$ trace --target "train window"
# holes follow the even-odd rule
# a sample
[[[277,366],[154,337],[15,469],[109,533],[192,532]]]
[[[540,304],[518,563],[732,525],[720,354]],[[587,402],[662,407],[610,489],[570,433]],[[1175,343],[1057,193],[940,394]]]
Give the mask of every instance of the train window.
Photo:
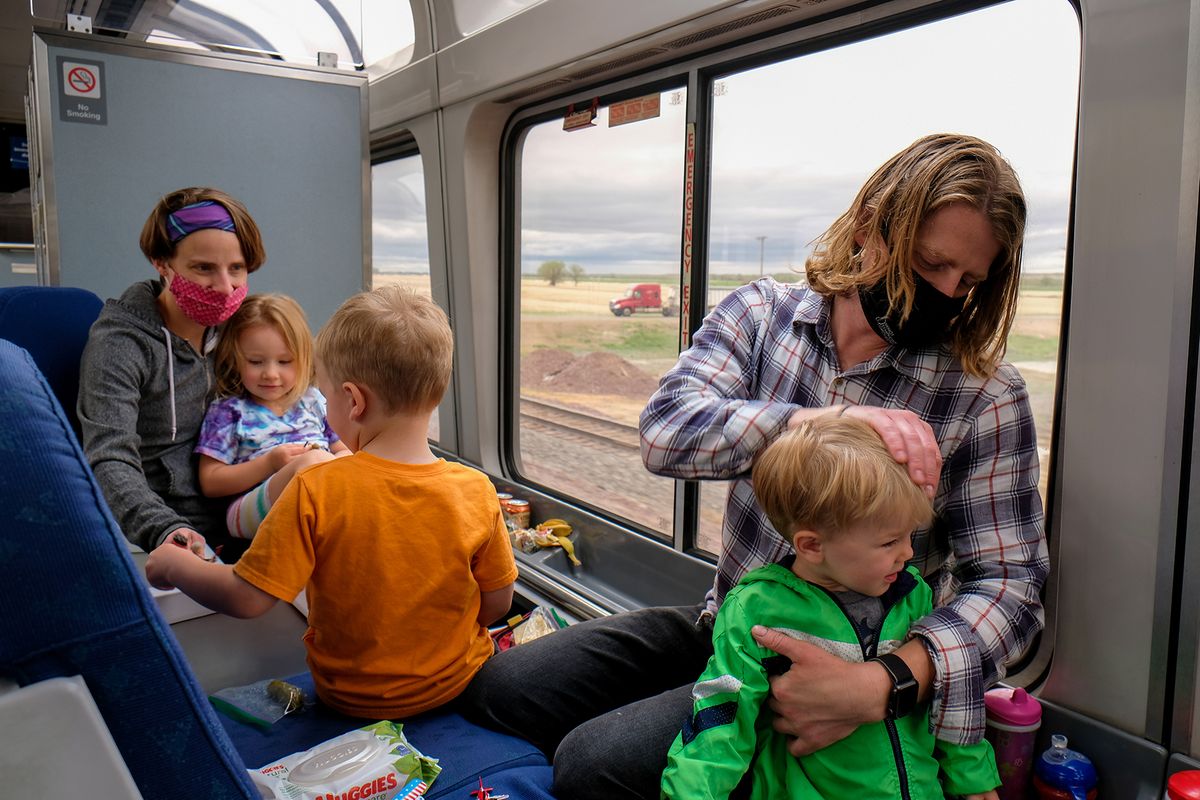
[[[766,274],[799,283],[812,241],[846,208],[871,170],[920,136],[937,131],[966,132],[993,142],[1011,162],[1022,180],[1029,206],[1019,312],[1009,339],[1007,358],[1016,364],[1028,383],[1039,439],[1043,500],[1046,487],[1063,294],[1078,89],[1080,34],[1077,17],[1068,2],[1015,1],[848,45],[722,76],[713,83],[712,181],[709,241],[710,296],[729,285]],[[713,552],[719,547],[721,516],[710,512],[724,504],[725,486],[707,483],[702,489],[702,512],[697,544]]]
[[[560,116],[527,129],[520,154],[520,274],[517,319],[520,403],[517,446],[520,473],[526,478],[660,535],[671,536],[674,517],[674,480],[648,475],[640,459],[637,418],[664,371],[674,364],[678,353],[685,93],[681,90],[642,98],[641,110],[659,106],[658,116],[639,113],[640,121],[609,127],[610,108],[599,108],[594,126],[566,132]]]
[[[391,0],[335,0],[331,2],[294,3],[289,0],[196,0],[186,3],[163,0],[146,0],[129,10],[129,4],[99,4],[90,12],[94,31],[137,34],[154,43],[258,56],[304,64],[316,64],[318,51],[336,53],[340,69],[358,69],[406,48],[414,42],[414,25],[410,3]],[[32,0],[33,17],[62,24],[63,4],[57,0]]]
[[[492,24],[508,17],[539,1],[537,0],[454,0],[453,7],[457,25],[463,36],[467,36]]]
[[[406,286],[423,295],[432,297],[424,179],[421,157],[419,152],[372,165],[372,287],[391,284]],[[440,433],[440,411],[431,417],[428,438],[437,443]]]

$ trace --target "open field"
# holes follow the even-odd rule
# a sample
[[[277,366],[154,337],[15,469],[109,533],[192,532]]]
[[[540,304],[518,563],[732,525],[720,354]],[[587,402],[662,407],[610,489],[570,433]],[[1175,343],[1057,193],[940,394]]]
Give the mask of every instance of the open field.
[[[595,279],[549,286],[544,280],[526,276],[521,285],[520,350],[523,361],[539,351],[559,351],[560,358],[581,357],[598,351],[615,355],[657,380],[677,360],[678,319],[645,312],[617,319],[607,310],[607,302],[629,284]],[[1062,303],[1062,277],[1038,275],[1024,281],[1006,358],[1018,366],[1026,380],[1038,432],[1043,497],[1046,485]],[[602,381],[602,392],[559,391],[546,382],[532,382],[522,375],[522,394],[634,425],[650,391],[642,381],[636,391],[623,390],[619,380]],[[613,490],[613,475],[592,485],[581,475],[568,476],[546,464],[543,469],[533,451],[528,453],[522,439],[523,460],[527,471],[560,490],[605,507],[602,499]],[[717,546],[726,484],[705,484],[702,490],[701,539],[705,547]],[[637,495],[662,495],[636,511],[627,508],[627,513],[649,527],[662,529],[661,503],[670,503],[670,493],[663,487],[642,483]],[[622,470],[640,471],[635,459]],[[544,444],[534,449],[544,452]]]

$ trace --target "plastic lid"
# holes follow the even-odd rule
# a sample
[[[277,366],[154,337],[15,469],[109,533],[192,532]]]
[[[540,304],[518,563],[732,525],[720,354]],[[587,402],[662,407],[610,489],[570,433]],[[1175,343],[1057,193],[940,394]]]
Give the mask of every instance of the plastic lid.
[[[1190,770],[1175,773],[1168,778],[1167,794],[1168,800],[1200,800],[1200,770]]]
[[[1039,757],[1035,766],[1035,775],[1049,786],[1058,789],[1088,791],[1098,784],[1098,776],[1092,763],[1085,755],[1069,748],[1067,737],[1060,734],[1056,734],[1051,737],[1051,746]]]
[[[333,781],[356,772],[377,756],[388,751],[388,745],[375,736],[369,734],[361,738],[349,741],[343,741],[317,750],[309,757],[293,768],[287,776],[288,780],[294,783],[306,785],[319,785]]]
[[[1004,688],[996,688],[985,693],[985,704],[988,717],[1007,724],[1025,726],[1039,724],[1042,714],[1040,702],[1021,688],[1012,689]]]

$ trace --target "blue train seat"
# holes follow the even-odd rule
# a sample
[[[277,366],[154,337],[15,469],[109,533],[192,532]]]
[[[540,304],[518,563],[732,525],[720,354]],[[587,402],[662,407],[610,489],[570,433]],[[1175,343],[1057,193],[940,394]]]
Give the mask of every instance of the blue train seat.
[[[0,337],[25,348],[31,355],[59,401],[73,430],[79,435],[79,425],[76,414],[80,358],[91,326],[102,308],[102,301],[92,292],[80,288],[26,286],[0,289]]]
[[[26,351],[7,341],[0,341],[0,404],[5,422],[0,439],[0,604],[0,676],[22,687],[59,677],[81,676],[132,778],[144,798],[193,797],[256,799],[258,795],[139,573],[54,393]]]

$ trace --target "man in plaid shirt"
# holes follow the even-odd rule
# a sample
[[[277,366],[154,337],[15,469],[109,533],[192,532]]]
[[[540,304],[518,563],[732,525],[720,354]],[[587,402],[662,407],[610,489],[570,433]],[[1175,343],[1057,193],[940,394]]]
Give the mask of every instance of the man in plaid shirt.
[[[1036,439],[1026,388],[1017,370],[1001,360],[1016,306],[1025,215],[1024,197],[1014,172],[993,146],[972,137],[942,134],[922,138],[877,169],[848,210],[823,234],[805,268],[811,289],[763,279],[737,290],[712,313],[651,398],[641,417],[642,453],[648,470],[680,479],[732,479],[715,584],[699,609],[648,609],[580,624],[491,660],[466,696],[505,708],[489,723],[526,736],[554,755],[556,795],[566,797],[656,796],[667,749],[692,709],[691,686],[711,651],[711,621],[724,595],[746,571],[785,556],[791,549],[758,508],[748,476],[754,457],[785,430],[816,414],[850,414],[868,421],[933,500],[936,520],[913,536],[914,560],[935,591],[936,611],[915,624],[899,653],[930,705],[930,721],[936,737],[961,744],[980,740],[984,727],[983,692],[1030,644],[1044,621],[1039,596],[1048,568],[1038,484]],[[791,670],[773,680],[771,704],[776,729],[791,736],[793,753],[810,753],[896,711],[893,678],[878,662],[848,663],[779,632],[755,628],[757,640],[792,660]],[[519,675],[555,674],[560,697],[511,695]]]

